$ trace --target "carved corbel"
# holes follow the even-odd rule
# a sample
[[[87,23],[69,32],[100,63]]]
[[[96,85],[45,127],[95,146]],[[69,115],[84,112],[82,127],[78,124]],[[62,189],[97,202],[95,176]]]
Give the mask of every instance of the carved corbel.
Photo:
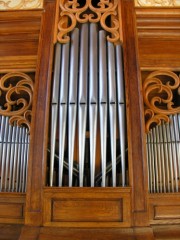
[[[14,124],[15,121],[18,126],[25,125],[26,125],[30,132],[30,126],[32,110],[33,85],[33,80],[27,74],[20,72],[12,72],[6,74],[2,77],[0,79],[0,90],[1,102],[0,115],[9,116],[10,118],[9,120],[10,124]]]
[[[155,71],[148,75],[148,77],[144,80],[143,85],[143,94],[145,109],[144,116],[145,114],[145,131],[148,132],[153,125],[161,124],[161,121],[169,122],[170,121],[168,116],[172,114],[180,113],[180,106],[176,106],[175,103],[175,94],[179,94],[180,88],[180,77],[176,74],[174,72],[168,71]]]

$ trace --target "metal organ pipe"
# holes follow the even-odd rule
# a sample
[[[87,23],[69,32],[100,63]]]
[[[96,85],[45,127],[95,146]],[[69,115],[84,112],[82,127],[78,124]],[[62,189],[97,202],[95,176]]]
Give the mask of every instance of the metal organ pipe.
[[[27,165],[29,148],[29,136],[25,127],[13,126],[9,124],[9,117],[0,116],[0,192],[25,192],[26,190]]]
[[[95,166],[96,154],[97,128],[98,108],[98,57],[98,38],[97,25],[95,24],[90,24],[90,37],[89,44],[90,48],[89,55],[89,122],[90,142],[90,177],[91,187],[94,187],[95,181]]]
[[[78,63],[79,33],[79,29],[75,28],[71,35],[71,39],[70,62],[70,67],[69,72],[70,70],[69,83],[69,91],[68,108],[69,112],[67,113],[69,114],[68,119],[68,150],[69,170],[69,187],[72,187],[73,175],[73,170],[74,152],[75,136],[76,124],[77,104],[77,92],[78,72]]]
[[[69,68],[69,43],[67,43],[62,46],[62,62],[61,71],[60,84],[60,88],[59,93],[60,91],[59,100],[59,180],[58,182],[59,186],[62,186],[63,172],[63,163],[64,159],[65,143],[66,129],[67,115],[68,95],[68,84],[69,78],[68,80],[69,74],[68,76]]]
[[[126,173],[125,164],[125,136],[126,132],[125,115],[125,104],[123,76],[122,51],[121,47],[116,47],[111,43],[106,40],[106,33],[103,29],[98,31],[98,25],[94,23],[90,24],[86,23],[81,25],[79,29],[74,29],[70,37],[70,43],[61,45],[62,50],[61,59],[55,57],[55,75],[53,81],[60,81],[59,85],[56,83],[52,86],[59,86],[59,120],[58,126],[53,129],[54,124],[54,120],[52,121],[51,140],[50,153],[50,186],[53,186],[53,174],[55,171],[55,159],[51,160],[53,156],[58,160],[58,175],[59,181],[58,186],[92,186],[111,186],[115,187],[122,182],[122,186],[126,186],[125,177]],[[58,147],[59,157],[55,152],[56,146],[56,129],[59,129],[59,149]],[[100,160],[97,159],[97,140],[100,144]],[[116,149],[118,138],[117,129],[119,129],[120,147],[120,151]],[[55,97],[52,97],[52,119],[54,119],[54,113],[53,108],[57,101],[53,102]],[[100,173],[96,172],[100,167],[101,174],[100,183],[96,180]],[[122,179],[118,179],[117,185],[117,171],[119,177],[120,169],[122,174]],[[77,159],[74,159],[75,145],[77,148]],[[121,161],[121,170],[117,165]],[[98,124],[99,128],[100,138],[98,136]],[[56,55],[60,56],[56,48]],[[56,69],[58,69],[58,74],[56,74]],[[99,162],[101,166],[98,166]]]
[[[99,30],[99,107],[100,127],[100,131],[101,151],[101,159],[102,177],[102,187],[106,187],[106,160],[107,140],[107,63],[106,40],[106,36],[105,31],[101,30],[100,32]]]
[[[124,86],[123,67],[123,66],[122,46],[117,44],[116,48],[116,60],[117,78],[117,96],[118,112],[119,130],[120,147],[121,155],[121,160],[122,178],[122,186],[124,186],[126,185],[125,178],[125,173],[126,169],[125,164],[125,151],[126,145],[125,147],[126,135],[126,128],[125,109],[125,101]]]
[[[112,169],[112,186],[115,187],[116,185],[116,87],[115,68],[115,55],[114,46],[112,43],[108,42],[108,82],[109,104],[109,111],[110,131],[110,143],[111,149]]]
[[[88,24],[86,23],[87,24],[82,24],[81,30],[80,43],[80,55],[79,76],[79,86],[78,111],[78,123],[79,151],[79,186],[83,188],[84,170],[85,149],[86,130],[87,110],[87,93],[88,73]]]
[[[170,123],[164,123],[153,128],[147,135],[147,153],[149,180],[149,189],[150,193],[175,192],[179,192],[180,176],[180,170],[179,172],[180,166],[180,137],[179,139],[180,133],[179,122],[180,114],[170,116]]]
[[[55,58],[54,76],[53,83],[52,99],[51,118],[51,139],[50,143],[51,147],[50,168],[50,186],[54,185],[53,184],[53,180],[54,162],[55,146],[56,134],[57,122],[58,108],[58,104],[59,86],[60,70],[61,52],[61,45],[59,44],[56,45]]]

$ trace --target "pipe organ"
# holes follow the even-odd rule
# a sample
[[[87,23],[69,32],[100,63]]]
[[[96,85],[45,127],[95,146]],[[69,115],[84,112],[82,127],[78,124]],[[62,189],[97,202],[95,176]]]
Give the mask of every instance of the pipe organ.
[[[180,139],[179,141],[180,125],[180,118],[179,114],[175,115],[171,115],[170,118],[171,122],[167,124],[168,123],[162,123],[162,124],[151,129],[151,130],[147,135],[147,157],[148,163],[149,185],[149,192],[154,193],[179,192],[180,166],[180,154],[179,156],[180,151],[179,147]]]
[[[1,163],[0,167],[1,171],[0,184],[0,192],[25,192],[26,190],[27,167],[28,163],[29,141],[29,136],[27,128],[23,127],[13,126],[9,124],[9,117],[0,116],[1,127],[0,132],[0,153]]]
[[[54,185],[63,186],[63,177],[64,160],[68,172],[68,181],[64,185],[73,186],[101,186],[126,186],[126,164],[125,154],[126,148],[125,105],[122,54],[122,48],[120,44],[115,46],[106,40],[106,32],[103,30],[98,30],[98,25],[93,23],[89,24],[86,23],[81,25],[80,29],[75,28],[71,35],[71,39],[70,43],[61,44],[57,43],[56,48],[56,52],[53,89],[51,111],[51,135],[50,144],[51,148],[50,155],[50,186],[53,186],[53,179],[55,160],[55,149],[58,149],[59,155],[56,154],[58,162],[58,182]],[[100,156],[97,156],[97,148],[100,148]],[[107,169],[108,165],[108,174],[112,174],[108,181]],[[77,178],[73,185],[73,175]],[[56,139],[58,134],[58,144]],[[99,131],[96,127],[99,126]]]
[[[180,12],[179,7],[165,8],[146,8],[134,6],[134,2],[130,0],[86,0],[82,1],[72,0],[45,0],[42,8],[28,10],[0,11],[0,63],[0,230],[3,240],[3,229],[10,228],[10,232],[6,231],[10,239],[26,240],[31,239],[110,239],[158,239],[172,235],[179,240],[180,208],[180,78],[179,56],[180,42],[179,26]],[[16,228],[17,237],[12,237],[11,231]]]

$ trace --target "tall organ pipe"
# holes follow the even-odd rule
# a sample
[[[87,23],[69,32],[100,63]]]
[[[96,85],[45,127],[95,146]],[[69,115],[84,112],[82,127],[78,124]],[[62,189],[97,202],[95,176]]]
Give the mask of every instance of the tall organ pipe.
[[[101,30],[100,32],[99,30],[99,104],[100,124],[100,131],[101,151],[101,159],[102,177],[102,187],[106,187],[106,157],[107,137],[107,61],[106,40],[106,36],[105,31]]]
[[[118,97],[117,101],[118,107],[118,112],[119,130],[120,147],[121,155],[121,160],[122,178],[122,186],[124,186],[126,185],[125,176],[125,170],[126,172],[125,165],[125,145],[126,137],[125,139],[126,133],[126,126],[125,121],[126,123],[125,116],[125,101],[124,86],[123,67],[122,47],[121,45],[117,45],[116,48],[116,60],[117,78],[117,89],[118,89],[117,93]]]
[[[71,42],[70,61],[70,67],[69,86],[69,100],[68,102],[69,106],[68,131],[68,150],[69,170],[69,187],[72,187],[73,175],[73,166],[74,154],[75,134],[76,124],[77,104],[77,91],[78,71],[78,63],[79,33],[79,29],[75,28],[71,35]]]
[[[111,151],[112,171],[112,186],[115,187],[116,185],[116,87],[115,68],[115,55],[114,46],[112,43],[108,42],[108,92],[109,100],[108,98],[109,106],[109,111],[110,131],[110,139]]]
[[[82,24],[80,42],[80,55],[79,76],[79,87],[78,92],[79,96],[78,101],[78,127],[79,147],[79,186],[83,188],[84,169],[85,149],[86,128],[87,114],[87,96],[88,66],[88,24],[86,23],[87,24]]]
[[[64,154],[65,148],[65,142],[66,130],[67,114],[68,94],[69,70],[69,47],[70,49],[69,43],[67,43],[62,46],[62,61],[61,70],[59,98],[59,178],[58,185],[62,187],[63,171]]]
[[[61,45],[57,43],[56,45],[55,56],[55,61],[54,74],[53,85],[52,98],[51,117],[51,138],[50,143],[51,147],[50,166],[50,186],[53,186],[53,180],[54,162],[55,146],[56,136],[57,120],[58,108],[58,104],[59,86],[60,66],[61,56]]]
[[[91,187],[94,187],[95,175],[95,169],[96,151],[97,131],[97,127],[98,101],[98,51],[98,42],[97,25],[93,23],[91,24],[90,25],[90,41],[89,66],[89,121],[90,141],[90,166],[91,174],[90,172],[91,183]]]

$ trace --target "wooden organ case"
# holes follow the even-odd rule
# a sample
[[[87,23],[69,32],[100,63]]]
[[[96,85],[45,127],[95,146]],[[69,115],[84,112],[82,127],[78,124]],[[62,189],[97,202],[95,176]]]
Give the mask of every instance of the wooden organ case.
[[[162,239],[169,236],[179,240],[180,208],[180,104],[179,72],[180,66],[179,44],[180,8],[135,8],[132,0],[93,1],[89,0],[80,1],[72,0],[45,0],[43,8],[38,10],[26,10],[2,11],[0,15],[0,24],[2,28],[0,35],[0,97],[0,206],[0,225],[2,232],[2,239],[94,239]]]

